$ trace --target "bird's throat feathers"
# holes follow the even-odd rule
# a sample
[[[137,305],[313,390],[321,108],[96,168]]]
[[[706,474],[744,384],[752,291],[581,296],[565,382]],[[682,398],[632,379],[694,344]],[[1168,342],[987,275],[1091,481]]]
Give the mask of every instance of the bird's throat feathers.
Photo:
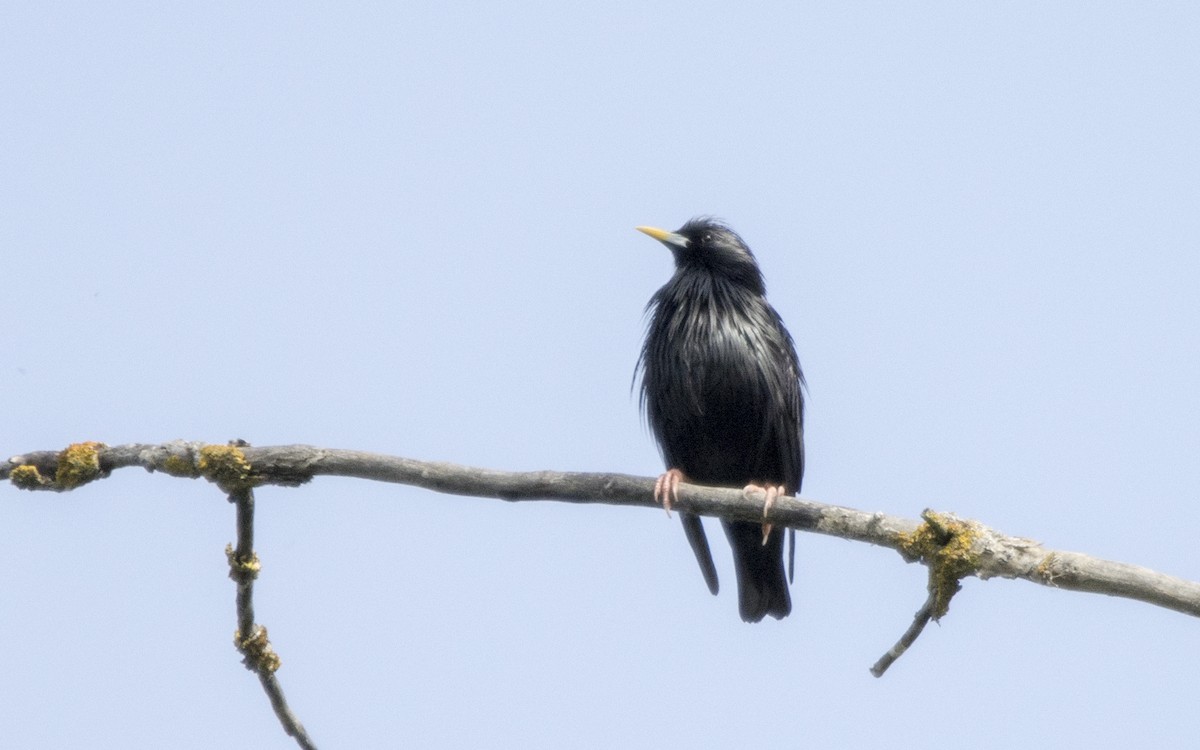
[[[702,316],[737,317],[748,309],[765,304],[765,289],[761,275],[755,266],[753,277],[744,279],[731,277],[727,274],[713,273],[707,269],[681,266],[667,283],[658,292],[651,301],[650,306],[652,314],[673,316],[686,310]]]
[[[765,297],[765,284],[761,271],[751,256],[734,256],[700,251],[688,257],[681,253],[673,276],[664,288],[674,287],[682,292],[697,296],[722,296],[751,294]]]

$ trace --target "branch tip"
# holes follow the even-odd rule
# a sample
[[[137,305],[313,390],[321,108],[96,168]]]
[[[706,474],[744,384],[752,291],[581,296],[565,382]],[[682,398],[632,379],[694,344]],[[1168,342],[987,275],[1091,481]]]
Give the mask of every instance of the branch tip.
[[[877,678],[882,677],[889,667],[908,650],[932,618],[935,605],[935,595],[931,592],[922,607],[915,613],[913,622],[892,648],[882,656],[870,669],[871,674]]]

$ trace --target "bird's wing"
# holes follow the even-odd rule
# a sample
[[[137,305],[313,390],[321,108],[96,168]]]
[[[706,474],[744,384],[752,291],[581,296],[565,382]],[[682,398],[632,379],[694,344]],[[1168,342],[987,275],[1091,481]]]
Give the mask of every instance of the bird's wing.
[[[776,348],[770,354],[772,360],[783,365],[775,371],[782,376],[783,380],[772,384],[772,392],[781,399],[779,411],[774,414],[776,420],[775,431],[784,484],[792,492],[798,495],[803,479],[805,456],[803,434],[805,381],[793,341],[777,312],[768,305],[768,314],[774,327],[781,335],[771,341]],[[795,529],[788,529],[788,548],[787,575],[789,584],[794,581],[795,553]]]
[[[703,526],[699,516],[687,513],[680,513],[682,524],[687,538],[696,558],[708,588],[714,596],[719,592],[719,583],[717,573]]]

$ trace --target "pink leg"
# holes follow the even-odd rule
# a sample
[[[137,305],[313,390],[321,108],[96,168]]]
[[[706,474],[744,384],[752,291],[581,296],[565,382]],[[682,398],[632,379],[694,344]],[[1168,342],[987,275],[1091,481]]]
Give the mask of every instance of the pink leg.
[[[763,517],[766,518],[774,505],[778,497],[786,495],[786,489],[781,485],[761,485],[750,482],[743,490],[744,493],[757,492],[764,492],[766,496],[764,504]],[[763,531],[762,544],[766,544],[772,529],[772,524],[765,522],[762,526]]]
[[[678,499],[678,485],[686,479],[679,469],[672,468],[657,478],[655,486],[654,495],[656,502],[661,502],[669,518],[672,504]]]

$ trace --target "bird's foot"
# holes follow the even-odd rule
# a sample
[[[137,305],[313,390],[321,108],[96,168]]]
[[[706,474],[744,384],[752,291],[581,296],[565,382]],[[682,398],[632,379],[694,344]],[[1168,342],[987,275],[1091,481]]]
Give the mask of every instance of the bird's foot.
[[[678,498],[678,485],[686,479],[680,469],[672,468],[658,477],[655,485],[654,494],[655,501],[661,503],[669,518],[672,505]]]
[[[742,491],[747,494],[753,491],[756,492],[764,492],[766,496],[764,504],[763,517],[766,518],[779,496],[786,495],[786,490],[784,486],[780,485],[760,485],[753,483],[749,483]],[[762,538],[762,544],[766,545],[768,539],[773,527],[771,523],[762,523],[762,529],[763,533]]]

